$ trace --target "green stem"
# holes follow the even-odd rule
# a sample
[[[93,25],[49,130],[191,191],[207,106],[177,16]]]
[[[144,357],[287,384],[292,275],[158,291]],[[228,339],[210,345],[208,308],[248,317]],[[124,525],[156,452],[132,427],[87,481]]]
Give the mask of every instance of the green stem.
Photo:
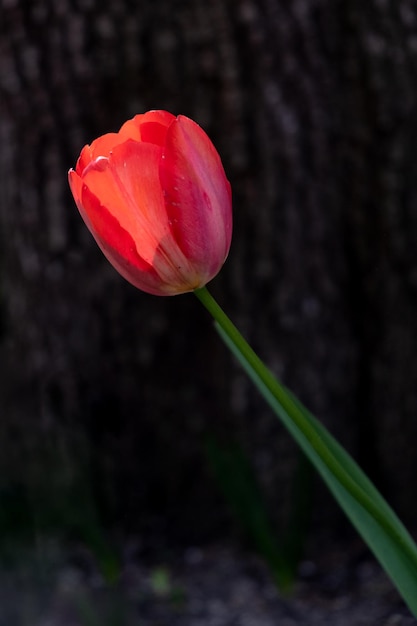
[[[295,427],[302,433],[314,451],[342,486],[385,531],[404,551],[417,570],[417,552],[392,521],[384,513],[378,505],[350,475],[334,455],[313,425],[308,421],[297,403],[272,374],[256,354],[205,287],[194,292],[197,297],[209,312],[237,350],[247,362],[277,402],[290,418]]]

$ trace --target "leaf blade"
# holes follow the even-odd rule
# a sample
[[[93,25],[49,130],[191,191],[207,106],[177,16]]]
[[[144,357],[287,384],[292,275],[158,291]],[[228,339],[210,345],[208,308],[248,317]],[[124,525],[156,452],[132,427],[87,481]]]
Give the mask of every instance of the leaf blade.
[[[271,382],[273,377],[261,361],[254,366],[254,359],[249,360],[238,344],[216,320],[216,329],[223,340],[238,360],[265,399],[310,460],[358,532],[370,548],[403,597],[414,616],[417,617],[417,548],[410,535],[391,508],[352,458],[321,424],[317,421],[289,391],[275,379]],[[317,437],[337,462],[344,467],[352,480],[369,499],[379,514],[377,519],[367,511],[354,495],[346,489],[335,474],[334,470],[318,453],[312,444],[311,439],[294,421],[292,412],[298,412],[298,421],[302,420]],[[384,516],[392,529],[392,533],[380,523]]]

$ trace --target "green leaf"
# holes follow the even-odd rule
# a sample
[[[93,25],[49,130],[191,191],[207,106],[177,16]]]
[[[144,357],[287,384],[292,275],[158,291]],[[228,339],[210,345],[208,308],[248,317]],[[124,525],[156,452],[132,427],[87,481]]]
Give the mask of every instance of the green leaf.
[[[236,336],[217,321],[216,328],[224,341],[239,361],[261,393],[315,467],[344,511],[377,558],[400,592],[413,614],[417,618],[417,548],[413,540],[401,522],[367,477],[351,457],[330,434],[285,387],[278,382],[251,350],[243,349],[240,340],[236,341]]]

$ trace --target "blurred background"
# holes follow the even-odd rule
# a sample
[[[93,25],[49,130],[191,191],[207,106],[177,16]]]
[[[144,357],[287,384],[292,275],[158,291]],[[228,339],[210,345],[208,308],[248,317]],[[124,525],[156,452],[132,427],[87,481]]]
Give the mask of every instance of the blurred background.
[[[261,554],[278,582],[316,572],[321,558],[348,571],[367,554],[335,503],[220,341],[206,313],[192,295],[163,299],[140,293],[119,277],[101,254],[77,212],[67,184],[67,170],[74,165],[82,146],[103,133],[118,129],[127,118],[153,108],[189,115],[207,131],[221,155],[234,195],[234,237],[228,261],[212,285],[212,292],[264,360],[351,452],[411,530],[417,529],[417,376],[417,7],[413,1],[353,0],[67,0],[1,0],[0,17],[0,605],[11,611],[0,624],[60,624],[65,621],[36,622],[35,616],[51,601],[51,576],[65,564],[111,583],[125,573],[127,563],[149,567],[152,593],[175,593],[167,570],[154,567],[184,554],[200,563],[208,546],[221,545],[240,554]],[[25,622],[17,599],[7,591],[12,571],[32,599],[31,620]],[[32,597],[32,582],[48,592],[44,603]],[[86,608],[82,624],[96,624]],[[224,619],[212,624],[245,623]]]

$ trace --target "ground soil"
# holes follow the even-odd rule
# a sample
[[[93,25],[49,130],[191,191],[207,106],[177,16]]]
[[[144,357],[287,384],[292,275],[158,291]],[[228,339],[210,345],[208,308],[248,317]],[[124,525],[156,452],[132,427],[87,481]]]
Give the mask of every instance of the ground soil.
[[[267,567],[256,555],[229,546],[189,547],[155,559],[140,559],[140,546],[133,541],[126,549],[118,581],[113,583],[106,582],[90,555],[81,548],[70,556],[64,555],[54,542],[44,543],[36,553],[9,564],[3,563],[0,574],[0,626],[410,626],[417,623],[404,605],[395,589],[378,565],[360,544],[327,550],[326,554],[300,563],[297,581],[290,595],[281,593],[273,583]]]

